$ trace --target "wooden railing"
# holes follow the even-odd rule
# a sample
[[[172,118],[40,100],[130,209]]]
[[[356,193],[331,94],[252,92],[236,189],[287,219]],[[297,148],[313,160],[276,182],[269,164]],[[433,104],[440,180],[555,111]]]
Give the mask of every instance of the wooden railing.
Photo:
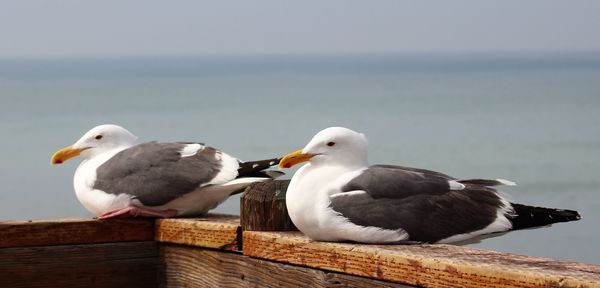
[[[368,245],[344,243],[329,243],[312,241],[296,231],[252,231],[243,225],[251,222],[256,230],[279,228],[283,230],[293,230],[285,216],[273,215],[285,211],[265,209],[270,212],[263,217],[273,217],[263,223],[270,223],[263,228],[258,220],[234,216],[213,214],[198,218],[147,220],[111,220],[75,219],[44,221],[0,221],[0,287],[293,287],[410,287],[414,286],[437,287],[600,287],[600,265],[585,264],[447,245]],[[281,188],[281,183],[276,182],[252,188],[264,194],[272,184]],[[259,206],[280,207],[277,203],[263,203],[255,201]],[[251,210],[252,201],[246,201],[241,211]],[[270,201],[282,201],[282,197],[264,197]],[[254,191],[247,191],[244,202]]]

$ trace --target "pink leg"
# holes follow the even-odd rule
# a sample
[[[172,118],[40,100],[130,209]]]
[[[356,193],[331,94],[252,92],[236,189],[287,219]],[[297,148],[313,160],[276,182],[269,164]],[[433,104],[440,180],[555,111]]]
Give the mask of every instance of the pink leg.
[[[177,210],[173,209],[161,210],[154,210],[147,208],[130,205],[130,206],[124,208],[112,210],[104,213],[97,218],[102,220],[106,219],[115,218],[140,217],[164,218],[168,218],[173,217],[177,215]]]

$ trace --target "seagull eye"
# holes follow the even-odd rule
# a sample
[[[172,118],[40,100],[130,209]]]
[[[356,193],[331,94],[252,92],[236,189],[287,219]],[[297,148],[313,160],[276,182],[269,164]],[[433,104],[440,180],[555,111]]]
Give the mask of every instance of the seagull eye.
[[[94,139],[99,140],[103,138],[103,135],[98,135],[94,137],[96,138]]]
[[[331,147],[335,145],[337,143],[333,142],[329,142],[328,141],[327,146]]]

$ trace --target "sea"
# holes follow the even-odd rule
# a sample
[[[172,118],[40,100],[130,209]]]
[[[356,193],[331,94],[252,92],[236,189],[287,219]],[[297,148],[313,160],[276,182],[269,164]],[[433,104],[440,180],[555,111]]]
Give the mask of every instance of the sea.
[[[555,224],[550,227],[512,232],[468,246],[514,253],[600,264],[600,53],[529,53],[479,53],[351,55],[213,55],[183,57],[152,57],[32,59],[0,59],[0,220],[46,219],[91,216],[76,199],[71,179],[80,160],[75,158],[62,165],[50,165],[50,156],[58,149],[73,143],[88,130],[99,124],[113,123],[126,127],[142,141],[199,141],[221,149],[243,160],[255,160],[279,156],[303,147],[319,130],[332,126],[343,126],[363,133],[369,138],[369,156],[371,164],[395,164],[436,170],[461,178],[504,178],[517,182],[518,186],[500,188],[516,203],[578,210],[582,216],[581,221]],[[214,211],[239,214],[239,196],[233,196]],[[286,170],[288,179],[295,170]]]

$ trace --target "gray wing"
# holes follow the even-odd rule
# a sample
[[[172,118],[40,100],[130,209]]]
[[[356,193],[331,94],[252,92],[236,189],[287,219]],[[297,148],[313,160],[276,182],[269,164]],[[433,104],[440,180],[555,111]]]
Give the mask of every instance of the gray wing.
[[[402,198],[414,195],[425,194],[439,195],[449,191],[449,185],[448,180],[454,180],[451,177],[437,172],[427,170],[388,165],[376,165],[368,168],[341,188],[343,192],[359,190],[365,191],[374,198]]]
[[[451,180],[456,179],[456,178],[450,176],[442,173],[430,170],[418,168],[407,167],[403,166],[391,165],[381,164],[377,164],[379,165],[374,165],[371,167],[379,167],[392,169],[396,169],[410,171],[421,173],[428,175],[441,177],[444,178]]]
[[[216,155],[221,152],[213,148],[205,146],[194,155],[182,158],[180,152],[182,148],[191,143],[163,143],[149,142],[129,148],[118,153],[98,168],[96,181],[93,188],[101,190],[111,194],[117,194],[126,193],[132,195],[145,205],[154,206],[163,204],[192,191],[204,184],[209,183],[218,173],[222,166],[221,161],[217,159]]]
[[[331,208],[346,218],[351,222],[358,225],[379,227],[387,229],[404,229],[409,235],[409,240],[432,243],[457,234],[467,233],[483,229],[496,219],[498,209],[503,204],[494,190],[484,187],[472,185],[467,185],[466,189],[437,194],[417,194],[399,198],[376,198],[366,193],[339,193],[331,197]]]

